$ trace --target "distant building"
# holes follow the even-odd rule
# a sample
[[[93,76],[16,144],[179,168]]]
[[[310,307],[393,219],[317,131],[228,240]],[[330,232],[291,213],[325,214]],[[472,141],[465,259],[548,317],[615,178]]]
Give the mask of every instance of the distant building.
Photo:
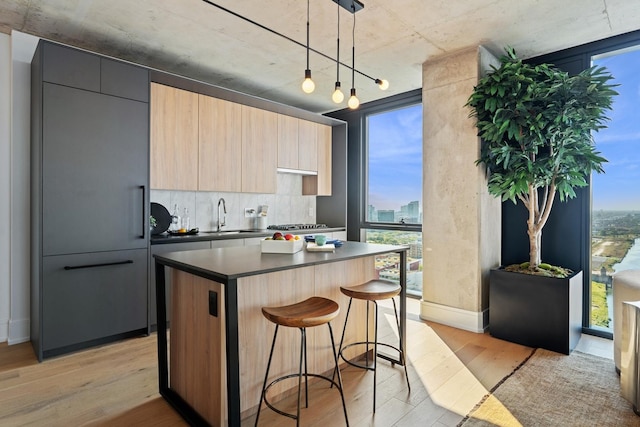
[[[370,222],[374,222],[378,221],[378,217],[376,208],[372,205],[368,205],[368,219]]]
[[[416,220],[419,218],[420,214],[420,210],[419,201],[413,201],[408,204],[408,206],[407,213],[410,218],[415,218]]]
[[[417,223],[421,223],[420,212],[419,201],[413,201],[406,205],[402,205],[399,214],[399,221],[404,221],[404,223],[411,223],[415,224]]]
[[[395,222],[395,211],[393,210],[378,210],[377,213],[378,221],[381,222]]]
[[[423,255],[422,246],[422,242],[416,242],[409,244],[409,246],[408,257],[418,259],[422,259],[422,253]]]

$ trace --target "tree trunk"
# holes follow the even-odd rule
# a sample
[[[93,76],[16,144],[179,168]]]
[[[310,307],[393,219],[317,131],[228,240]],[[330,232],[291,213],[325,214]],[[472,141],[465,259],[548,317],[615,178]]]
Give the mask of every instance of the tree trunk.
[[[537,232],[533,229],[530,228],[528,231],[530,248],[530,253],[529,268],[532,269],[536,268],[541,262],[541,253],[540,249],[541,237],[541,231]]]

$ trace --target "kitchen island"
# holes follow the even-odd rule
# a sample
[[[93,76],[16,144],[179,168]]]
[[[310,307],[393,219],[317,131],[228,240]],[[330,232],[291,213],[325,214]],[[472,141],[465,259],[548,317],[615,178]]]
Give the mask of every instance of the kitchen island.
[[[158,335],[159,386],[161,395],[192,425],[239,426],[241,420],[257,410],[273,327],[261,314],[261,307],[290,304],[315,295],[332,298],[344,309],[349,300],[339,290],[340,286],[353,286],[377,278],[375,257],[396,253],[395,262],[402,288],[400,299],[400,346],[404,347],[406,312],[406,247],[352,242],[346,242],[334,252],[309,252],[305,250],[292,254],[262,254],[259,246],[221,248],[169,253],[155,256]],[[333,366],[329,337],[324,327],[308,330],[309,372],[330,372]],[[296,369],[298,330],[285,328],[279,337],[270,376],[277,377]],[[367,323],[350,322],[344,342],[360,341],[365,336]],[[354,319],[364,319],[365,304],[354,304]],[[345,308],[333,322],[335,330],[341,330],[346,312]],[[171,291],[165,291],[165,269],[171,276]],[[275,393],[285,393],[290,384],[284,383]],[[358,348],[354,347],[348,357],[357,357]],[[167,313],[170,319],[170,331],[167,330]]]

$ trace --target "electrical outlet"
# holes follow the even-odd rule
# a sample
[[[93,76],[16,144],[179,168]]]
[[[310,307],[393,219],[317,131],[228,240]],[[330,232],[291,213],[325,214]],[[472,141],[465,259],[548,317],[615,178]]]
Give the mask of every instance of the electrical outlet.
[[[256,210],[253,208],[245,208],[244,211],[244,216],[245,218],[249,218],[255,216]]]
[[[311,217],[314,215],[314,210],[311,206],[309,209],[308,215]]]

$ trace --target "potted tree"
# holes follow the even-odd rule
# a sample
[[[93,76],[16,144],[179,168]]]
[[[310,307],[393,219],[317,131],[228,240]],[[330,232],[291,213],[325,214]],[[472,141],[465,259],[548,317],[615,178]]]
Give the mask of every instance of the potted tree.
[[[506,48],[499,67],[495,67],[477,83],[467,102],[482,141],[478,163],[487,171],[489,194],[526,206],[528,213],[526,227],[529,240],[529,261],[493,270],[490,279],[490,333],[497,337],[535,347],[542,347],[567,354],[572,350],[580,336],[582,318],[582,272],[574,273],[562,267],[542,263],[541,237],[556,198],[562,201],[575,197],[575,188],[587,186],[591,172],[602,173],[605,160],[595,149],[591,133],[606,127],[607,111],[611,109],[613,97],[617,94],[611,81],[613,77],[602,67],[592,67],[572,77],[550,64],[531,65],[520,60],[512,48]]]

